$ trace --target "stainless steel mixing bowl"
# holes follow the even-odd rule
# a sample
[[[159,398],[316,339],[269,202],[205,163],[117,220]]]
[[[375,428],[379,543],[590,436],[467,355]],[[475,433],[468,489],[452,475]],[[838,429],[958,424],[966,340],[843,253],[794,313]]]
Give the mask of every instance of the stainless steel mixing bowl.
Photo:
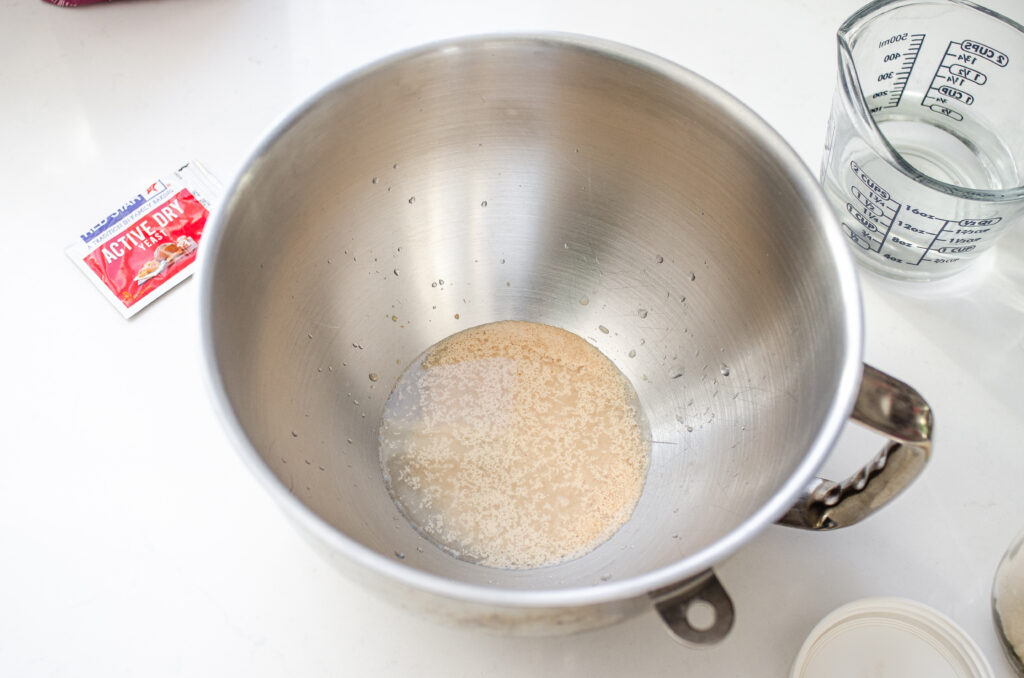
[[[854,522],[897,493],[928,458],[928,407],[910,388],[862,366],[860,303],[854,270],[822,191],[795,154],[771,128],[731,96],[680,66],[624,46],[573,36],[492,36],[451,41],[406,52],[344,77],[314,96],[267,135],[237,175],[201,244],[202,335],[215,402],[242,455],[287,513],[339,567],[399,603],[471,625],[527,633],[581,629],[611,622],[654,605],[678,635],[699,643],[722,638],[732,621],[732,607],[711,569],[774,520],[821,530]],[[404,520],[386,490],[378,460],[378,426],[385,400],[402,370],[429,345],[461,329],[501,319],[522,319],[558,326],[591,340],[634,384],[652,429],[652,458],[645,490],[632,518],[611,540],[576,561],[532,570],[499,570],[457,560],[425,540]],[[844,485],[813,478],[850,414],[899,440]],[[716,619],[709,629],[687,621],[687,607],[699,598],[714,604]]]

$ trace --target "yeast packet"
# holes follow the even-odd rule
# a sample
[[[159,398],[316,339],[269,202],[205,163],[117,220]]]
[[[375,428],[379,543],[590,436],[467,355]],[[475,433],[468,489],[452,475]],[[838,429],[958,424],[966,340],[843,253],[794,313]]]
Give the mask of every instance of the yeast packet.
[[[149,184],[85,231],[64,251],[125,318],[129,318],[190,275],[210,210],[220,196],[221,185],[200,163],[192,161],[170,174]]]

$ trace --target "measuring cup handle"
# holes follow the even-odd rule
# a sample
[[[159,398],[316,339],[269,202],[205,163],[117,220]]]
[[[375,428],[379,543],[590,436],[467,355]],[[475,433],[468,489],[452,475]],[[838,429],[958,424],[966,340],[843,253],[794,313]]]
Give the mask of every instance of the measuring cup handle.
[[[829,530],[855,524],[873,513],[894,498],[914,480],[928,462],[931,449],[932,415],[930,406],[912,387],[865,364],[859,393],[851,417],[859,423],[891,439],[873,459],[847,480],[839,482],[817,478],[807,489],[798,501],[778,522],[783,525],[815,530]]]

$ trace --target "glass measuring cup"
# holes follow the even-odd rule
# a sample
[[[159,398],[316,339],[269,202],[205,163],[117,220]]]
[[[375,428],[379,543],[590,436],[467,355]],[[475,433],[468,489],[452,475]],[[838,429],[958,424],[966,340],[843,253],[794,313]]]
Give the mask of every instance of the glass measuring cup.
[[[935,280],[962,270],[1024,216],[1024,26],[966,0],[879,0],[862,8],[842,25],[838,33],[839,72],[826,139],[821,180],[858,260],[869,269],[889,277],[910,280]]]

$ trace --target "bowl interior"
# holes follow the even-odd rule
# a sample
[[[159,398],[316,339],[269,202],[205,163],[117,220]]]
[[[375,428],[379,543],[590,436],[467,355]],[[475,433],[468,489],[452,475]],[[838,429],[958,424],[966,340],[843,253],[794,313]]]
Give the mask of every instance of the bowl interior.
[[[791,489],[793,476],[820,462],[849,394],[836,393],[845,370],[857,360],[858,309],[851,308],[850,282],[834,266],[842,252],[826,236],[821,203],[797,160],[764,140],[762,122],[693,75],[647,56],[560,39],[484,38],[419,50],[359,72],[329,88],[269,137],[240,176],[209,235],[207,304],[214,370],[234,416],[252,449],[288,492],[353,542],[405,565],[454,580],[497,587],[548,589],[636,577],[709,551],[716,543],[749,527],[753,516]],[[531,320],[564,328],[590,340],[632,380],[652,429],[652,459],[644,493],[632,518],[612,539],[582,558],[552,567],[508,572],[456,560],[422,538],[402,517],[385,488],[378,459],[378,429],[384,404],[397,377],[424,349],[458,330],[501,319]]]

